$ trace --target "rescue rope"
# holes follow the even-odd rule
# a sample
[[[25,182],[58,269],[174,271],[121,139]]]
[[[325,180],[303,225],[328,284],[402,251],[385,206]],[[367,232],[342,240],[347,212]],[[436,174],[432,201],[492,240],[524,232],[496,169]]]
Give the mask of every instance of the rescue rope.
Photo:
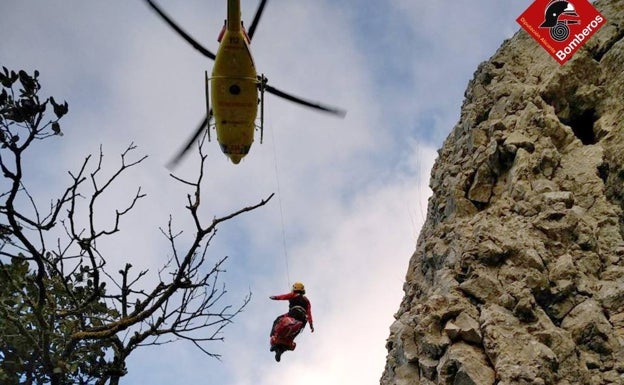
[[[286,239],[285,229],[285,225],[283,209],[281,197],[281,191],[280,187],[278,166],[276,144],[273,128],[272,124],[269,124],[269,129],[271,133],[271,138],[273,150],[274,164],[274,168],[277,190],[278,201],[280,214],[281,224],[282,243],[285,266],[286,275],[287,283],[287,288],[291,283],[289,270],[288,255],[288,251]]]

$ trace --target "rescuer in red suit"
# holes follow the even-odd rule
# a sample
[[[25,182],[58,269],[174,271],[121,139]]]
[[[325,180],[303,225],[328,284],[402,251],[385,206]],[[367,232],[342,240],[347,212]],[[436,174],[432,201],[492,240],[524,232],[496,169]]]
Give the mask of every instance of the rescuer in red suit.
[[[270,299],[275,300],[289,300],[289,312],[277,317],[273,324],[271,331],[271,351],[275,352],[275,359],[279,362],[283,352],[287,350],[294,350],[296,345],[294,339],[309,321],[311,332],[314,332],[313,321],[310,301],[305,295],[305,287],[300,281],[293,284],[291,292],[286,294],[271,296]]]

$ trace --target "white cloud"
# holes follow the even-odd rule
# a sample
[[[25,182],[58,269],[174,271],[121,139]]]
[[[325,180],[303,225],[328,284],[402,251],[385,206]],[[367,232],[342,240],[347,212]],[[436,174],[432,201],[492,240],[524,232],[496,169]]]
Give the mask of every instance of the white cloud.
[[[326,225],[315,237],[304,242],[291,253],[291,274],[293,279],[303,275],[310,290],[308,294],[313,304],[316,331],[313,335],[307,331],[299,337],[299,346],[295,352],[285,354],[279,370],[271,371],[261,378],[251,377],[248,372],[238,376],[239,360],[231,362],[233,375],[239,380],[235,384],[270,384],[281,378],[297,378],[296,383],[309,384],[373,383],[382,373],[384,362],[387,331],[402,296],[402,284],[409,256],[414,249],[416,236],[422,222],[412,215],[416,205],[422,205],[428,196],[428,171],[435,156],[433,149],[419,148],[421,158],[411,160],[409,173],[395,176],[391,183],[364,191],[350,204],[332,217],[317,221],[317,225]],[[260,298],[277,316],[285,305],[278,309],[264,298]],[[279,278],[273,286],[274,291],[285,286]],[[235,342],[230,347],[236,350]]]

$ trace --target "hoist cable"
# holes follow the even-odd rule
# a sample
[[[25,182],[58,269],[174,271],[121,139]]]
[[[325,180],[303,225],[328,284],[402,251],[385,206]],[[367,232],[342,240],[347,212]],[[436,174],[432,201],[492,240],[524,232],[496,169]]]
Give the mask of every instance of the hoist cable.
[[[285,225],[283,209],[282,201],[281,197],[282,197],[279,178],[278,162],[277,157],[276,143],[273,129],[272,124],[269,124],[269,129],[271,133],[271,138],[273,150],[274,162],[274,168],[277,190],[278,200],[280,215],[281,224],[282,242],[284,258],[286,274],[287,282],[287,287],[291,284],[289,268],[287,245],[285,229]]]

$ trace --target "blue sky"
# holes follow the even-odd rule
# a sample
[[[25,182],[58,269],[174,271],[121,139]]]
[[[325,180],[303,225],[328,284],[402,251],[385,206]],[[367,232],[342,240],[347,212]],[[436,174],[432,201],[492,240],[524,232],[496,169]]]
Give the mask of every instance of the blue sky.
[[[287,380],[292,384],[377,384],[385,362],[385,340],[402,296],[402,283],[427,207],[429,171],[438,149],[458,119],[463,93],[478,64],[492,55],[501,43],[520,28],[514,20],[531,2],[503,0],[439,2],[411,0],[310,1],[270,0],[251,46],[258,70],[267,76],[272,85],[297,95],[348,109],[347,118],[338,119],[293,105],[272,96],[267,96],[264,144],[256,142],[242,164],[230,165],[215,143],[209,143],[202,216],[207,220],[257,202],[279,189],[281,194],[265,207],[223,225],[209,251],[213,259],[228,255],[226,281],[229,302],[238,303],[249,290],[254,294],[250,305],[224,333],[225,341],[208,347],[223,356],[221,362],[207,357],[191,345],[183,342],[137,350],[128,362],[130,372],[121,383],[162,385],[212,383],[229,385],[270,384]],[[138,153],[150,156],[140,169],[133,170],[103,202],[102,213],[128,200],[139,184],[148,196],[122,224],[122,232],[106,249],[112,271],[127,262],[155,270],[167,256],[166,244],[158,230],[172,213],[180,229],[192,230],[184,205],[187,190],[170,178],[164,166],[199,121],[204,110],[203,72],[212,64],[168,29],[142,1],[22,0],[0,2],[0,64],[13,69],[40,70],[45,94],[69,101],[70,113],[61,123],[65,136],[51,140],[33,156],[31,186],[43,203],[67,181],[67,172],[102,145],[110,168],[131,141],[139,146]],[[277,364],[268,350],[268,331],[273,318],[286,310],[286,304],[268,300],[268,296],[288,291],[293,280],[304,281],[313,306],[316,332],[299,335],[297,349]],[[226,12],[224,0],[159,1],[184,28],[213,51]],[[193,152],[175,172],[189,178],[196,174],[199,159]],[[243,16],[248,25],[258,3],[242,0]]]

